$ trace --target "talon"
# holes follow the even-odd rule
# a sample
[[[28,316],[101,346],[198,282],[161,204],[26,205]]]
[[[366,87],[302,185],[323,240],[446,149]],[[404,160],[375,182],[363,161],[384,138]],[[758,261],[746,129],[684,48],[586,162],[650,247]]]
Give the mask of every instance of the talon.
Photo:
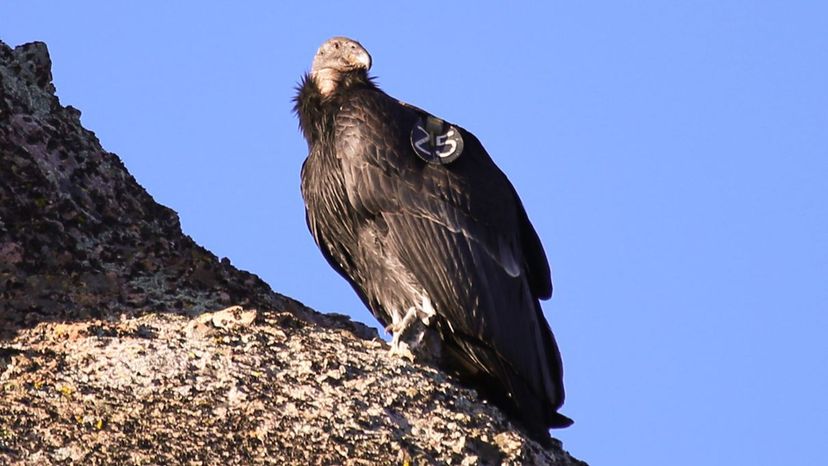
[[[398,356],[407,359],[412,362],[414,361],[414,355],[409,346],[406,342],[401,341],[403,333],[416,322],[419,313],[416,307],[410,307],[402,317],[396,311],[392,314],[394,322],[385,327],[386,331],[391,333],[392,337],[390,344],[392,348],[388,351],[391,356]]]
[[[392,357],[398,357],[407,359],[411,362],[414,362],[414,354],[410,350],[407,344],[403,342],[398,342],[395,345],[393,341],[391,347],[389,350],[389,355]]]

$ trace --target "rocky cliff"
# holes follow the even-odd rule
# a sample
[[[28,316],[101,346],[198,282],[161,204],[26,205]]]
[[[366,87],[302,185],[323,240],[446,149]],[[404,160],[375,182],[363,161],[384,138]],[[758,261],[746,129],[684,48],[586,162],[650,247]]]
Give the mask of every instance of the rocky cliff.
[[[116,155],[105,151],[93,133],[81,127],[79,110],[60,104],[52,84],[51,63],[45,43],[31,43],[12,49],[0,41],[0,464],[534,464],[581,465],[556,443],[545,449],[522,435],[497,410],[435,369],[391,358],[375,330],[342,316],[321,314],[274,292],[256,276],[233,267],[228,259],[219,259],[182,233],[175,211],[156,203],[130,174]]]

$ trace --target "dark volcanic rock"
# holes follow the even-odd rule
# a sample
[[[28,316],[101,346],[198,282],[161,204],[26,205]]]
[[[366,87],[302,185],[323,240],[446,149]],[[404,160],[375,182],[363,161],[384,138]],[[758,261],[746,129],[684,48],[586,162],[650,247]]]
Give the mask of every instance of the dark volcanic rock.
[[[182,233],[176,212],[155,202],[127,171],[117,156],[104,150],[93,133],[81,127],[79,110],[61,106],[52,84],[51,63],[45,44],[31,43],[12,49],[0,42],[0,464],[266,464],[446,464],[581,464],[555,445],[545,450],[516,431],[497,410],[480,401],[474,392],[458,386],[438,371],[390,358],[374,330],[339,315],[322,315],[272,291],[261,279],[220,260]]]

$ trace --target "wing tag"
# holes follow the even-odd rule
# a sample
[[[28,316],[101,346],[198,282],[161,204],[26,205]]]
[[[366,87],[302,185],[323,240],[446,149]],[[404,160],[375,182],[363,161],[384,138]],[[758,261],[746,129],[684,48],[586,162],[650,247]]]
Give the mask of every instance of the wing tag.
[[[413,127],[410,134],[411,144],[414,151],[421,159],[430,164],[445,165],[451,163],[461,155],[464,145],[460,131],[454,126],[447,123],[443,120],[430,115],[426,117],[421,117]]]

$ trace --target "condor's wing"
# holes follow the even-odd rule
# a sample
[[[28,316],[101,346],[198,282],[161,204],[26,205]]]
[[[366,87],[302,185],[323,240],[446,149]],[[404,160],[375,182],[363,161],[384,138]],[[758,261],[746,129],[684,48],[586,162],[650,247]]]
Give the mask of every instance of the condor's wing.
[[[556,412],[564,400],[560,355],[552,334],[537,300],[551,295],[551,283],[548,264],[539,240],[512,186],[472,134],[461,129],[466,146],[460,158],[446,166],[427,164],[419,159],[410,147],[409,132],[419,115],[379,91],[365,91],[354,96],[341,108],[336,120],[336,151],[341,162],[349,202],[357,216],[381,218],[388,229],[382,239],[383,251],[404,265],[430,298],[439,317],[438,324],[442,338],[449,346],[458,366],[469,376],[493,384],[507,402],[512,404],[530,428],[568,425],[571,421]]]

